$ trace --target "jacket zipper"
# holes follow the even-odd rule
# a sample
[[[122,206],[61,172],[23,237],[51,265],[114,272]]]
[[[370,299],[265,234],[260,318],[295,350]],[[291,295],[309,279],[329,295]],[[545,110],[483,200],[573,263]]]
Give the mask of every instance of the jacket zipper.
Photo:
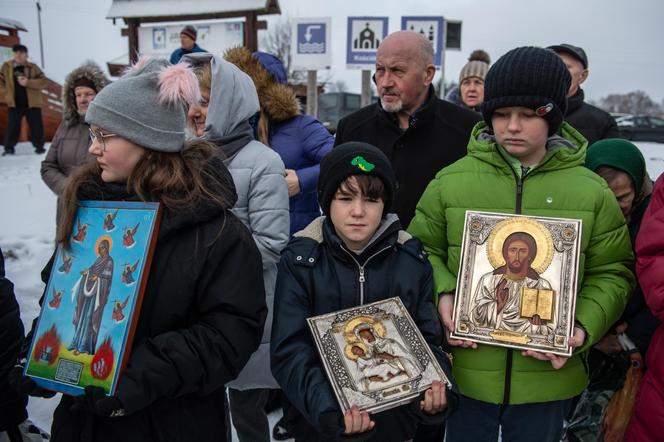
[[[502,417],[504,407],[509,405],[509,401],[511,388],[511,376],[513,361],[513,349],[508,347],[507,352],[505,366],[505,373],[504,384],[503,399],[500,408],[500,416]],[[517,187],[515,206],[515,214],[520,215],[522,212],[522,205],[523,183],[525,180],[528,171],[522,168],[523,173],[520,178],[508,162],[508,165],[512,171],[514,177],[516,181]],[[503,156],[503,160],[507,161]]]
[[[358,278],[360,286],[360,300],[359,305],[364,305],[364,284],[366,280],[364,271],[365,267],[369,262],[373,258],[384,251],[389,249],[393,246],[388,246],[381,249],[367,258],[364,263],[364,265],[360,265],[353,255],[348,251],[340,244],[340,248],[350,256],[353,261],[357,264],[359,271],[359,278]]]

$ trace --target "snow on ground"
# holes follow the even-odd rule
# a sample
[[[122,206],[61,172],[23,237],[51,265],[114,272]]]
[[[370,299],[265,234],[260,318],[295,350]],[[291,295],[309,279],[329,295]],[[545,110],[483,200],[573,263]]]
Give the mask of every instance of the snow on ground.
[[[56,207],[57,198],[43,182],[40,175],[40,165],[45,155],[36,155],[30,143],[19,143],[16,148],[16,155],[0,157],[0,246],[5,257],[6,275],[15,284],[15,293],[21,309],[21,316],[27,332],[31,327],[32,321],[39,313],[38,301],[42,294],[44,287],[40,277],[41,270],[48,261],[54,250]],[[30,398],[28,409],[31,420],[41,428],[50,431],[53,410],[59,402],[60,394],[51,399]],[[281,415],[281,410],[269,416],[271,429]]]
[[[15,292],[21,308],[22,316],[26,329],[31,328],[31,322],[39,313],[38,301],[42,293],[44,286],[40,278],[40,272],[54,251],[56,196],[48,189],[41,179],[39,170],[43,155],[35,155],[30,143],[20,143],[17,147],[17,155],[0,157],[0,245],[5,255],[7,276],[15,285]],[[49,430],[53,409],[59,401],[58,397],[51,399],[31,398],[29,406],[30,417],[39,427]],[[642,142],[638,144],[644,155],[651,178],[655,180],[664,170],[664,144]],[[279,417],[280,411],[270,415],[270,429]]]

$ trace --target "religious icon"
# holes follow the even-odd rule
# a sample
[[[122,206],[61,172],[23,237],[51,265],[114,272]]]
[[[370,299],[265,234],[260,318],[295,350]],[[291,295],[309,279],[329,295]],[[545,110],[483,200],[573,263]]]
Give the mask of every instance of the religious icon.
[[[87,233],[87,229],[88,225],[84,223],[84,224],[79,223],[81,222],[77,218],[77,231],[73,237],[72,240],[79,243],[83,242],[85,238]]]
[[[113,213],[109,212],[105,214],[103,224],[103,228],[108,232],[110,232],[114,230],[116,226],[115,227],[114,221],[118,214],[119,210],[117,210]]]
[[[75,287],[75,297],[76,305],[72,321],[75,328],[74,336],[68,348],[75,355],[86,353],[91,355],[95,353],[97,340],[104,308],[107,302],[112,283],[114,261],[110,254],[113,242],[109,236],[105,235],[98,238],[96,245],[97,258],[91,266],[81,271],[81,276]]]
[[[127,297],[124,302],[117,301],[114,301],[113,311],[112,314],[112,318],[114,321],[118,323],[124,320],[125,316],[122,310],[126,307],[129,300],[129,297]]]
[[[455,328],[451,337],[484,343],[570,355],[571,349],[568,344],[573,324],[581,228],[581,220],[504,215],[467,211],[454,311]]]
[[[131,228],[125,228],[124,231],[123,238],[123,242],[124,246],[129,248],[129,247],[133,246],[135,242],[134,240],[134,236],[136,233],[140,224],[141,223],[137,223],[135,227]]]
[[[52,309],[57,309],[60,305],[62,300],[63,292],[62,290],[56,290],[54,287],[52,291],[52,296],[51,300],[48,301],[48,306]]]
[[[68,255],[63,252],[62,263],[58,268],[58,271],[62,273],[66,273],[68,274],[70,272],[73,261],[73,255]]]
[[[122,282],[127,285],[133,284],[135,281],[133,274],[136,270],[138,266],[139,262],[140,261],[136,261],[133,265],[126,263],[124,265],[122,276]]]
[[[78,210],[69,250],[59,245],[51,274],[45,292],[50,295],[44,301],[33,336],[25,372],[41,387],[73,395],[81,395],[87,385],[99,386],[109,394],[113,394],[119,378],[127,362],[139,313],[157,235],[161,214],[158,203],[94,201],[82,201]],[[114,224],[144,227],[132,230],[132,247],[123,247],[125,233]]]
[[[423,391],[430,387],[433,379],[450,384],[399,298],[392,298],[377,302],[307,319],[331,385],[344,412],[355,404],[362,410],[378,412],[412,401]]]

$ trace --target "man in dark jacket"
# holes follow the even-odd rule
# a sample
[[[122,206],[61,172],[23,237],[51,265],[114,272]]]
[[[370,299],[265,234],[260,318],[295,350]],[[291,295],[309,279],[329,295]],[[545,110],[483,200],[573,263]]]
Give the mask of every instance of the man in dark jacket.
[[[5,276],[3,255],[0,249],[0,440],[5,440],[5,433],[10,441],[22,441],[18,425],[27,418],[27,396],[15,392],[8,384],[8,374],[15,365],[23,340],[23,325],[20,319],[19,308],[14,294],[13,285]]]
[[[374,145],[383,151],[390,160],[397,179],[397,187],[393,209],[398,216],[403,226],[407,226],[415,213],[415,206],[428,184],[439,170],[464,156],[472,128],[481,118],[478,114],[437,98],[431,85],[435,72],[432,47],[426,38],[415,32],[401,31],[389,35],[378,48],[374,78],[380,99],[378,103],[370,105],[342,119],[337,128],[335,145],[350,141],[363,141]]]
[[[610,114],[584,101],[584,92],[580,86],[589,76],[587,55],[583,49],[569,44],[565,43],[548,47],[556,52],[561,58],[569,70],[572,80],[568,95],[568,107],[564,119],[569,123],[587,139],[589,146],[601,139],[620,137],[616,123]]]

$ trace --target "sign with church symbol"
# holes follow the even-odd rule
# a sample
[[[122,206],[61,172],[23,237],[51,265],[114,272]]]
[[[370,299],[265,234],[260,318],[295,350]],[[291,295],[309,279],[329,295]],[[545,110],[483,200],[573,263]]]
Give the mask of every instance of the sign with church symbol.
[[[375,65],[377,49],[383,39],[387,36],[388,28],[388,17],[348,17],[347,42],[347,54],[346,61],[348,69],[373,69]]]
[[[433,47],[434,53],[434,64],[437,68],[441,68],[443,59],[444,45],[443,46],[445,26],[443,16],[402,16],[401,21],[401,30],[405,30],[419,33],[427,39]]]
[[[450,383],[398,296],[381,301],[307,319],[309,326],[329,380],[343,413],[356,404],[359,409],[374,413],[386,410],[412,401],[431,386],[433,380],[441,381],[451,388]]]
[[[573,331],[580,247],[581,220],[510,215],[467,211],[465,221],[459,272],[453,315],[455,327],[451,334],[452,338],[474,341],[480,343],[552,353],[570,357],[572,350],[568,343]]]
[[[110,396],[114,393],[118,378],[127,362],[147,280],[161,214],[158,203],[82,201],[77,213],[68,249],[59,244],[54,258],[49,280],[42,301],[42,307],[33,336],[25,371],[39,386],[72,395],[82,395],[87,385],[101,386]]]

